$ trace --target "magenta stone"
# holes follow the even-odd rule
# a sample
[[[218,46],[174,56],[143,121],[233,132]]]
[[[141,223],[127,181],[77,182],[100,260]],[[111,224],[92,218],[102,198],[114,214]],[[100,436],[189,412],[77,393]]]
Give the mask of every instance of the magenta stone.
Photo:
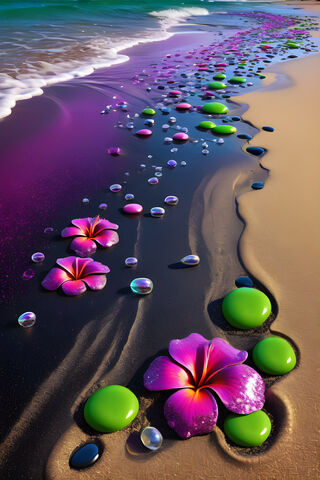
[[[188,110],[192,108],[192,105],[188,103],[181,103],[176,106],[177,111],[178,110]]]
[[[170,96],[177,96],[181,95],[181,91],[177,90],[171,90],[169,93]]]
[[[148,136],[152,135],[152,131],[148,129],[144,129],[137,131],[136,135],[137,134],[139,136]]]
[[[143,210],[143,209],[142,205],[134,203],[132,203],[125,205],[123,208],[123,212],[129,214],[138,214],[142,212]]]
[[[179,132],[175,134],[174,133],[173,138],[175,140],[182,141],[186,141],[190,138],[189,137],[186,133],[182,132]]]

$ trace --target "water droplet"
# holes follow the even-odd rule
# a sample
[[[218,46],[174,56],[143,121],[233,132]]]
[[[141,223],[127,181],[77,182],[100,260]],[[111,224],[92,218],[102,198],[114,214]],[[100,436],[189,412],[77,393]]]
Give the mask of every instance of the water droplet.
[[[139,294],[143,295],[151,293],[153,289],[153,283],[150,279],[146,278],[136,278],[130,283],[130,287],[133,292]]]
[[[200,259],[199,256],[195,255],[188,255],[184,257],[179,261],[185,265],[190,266],[194,266],[199,264],[200,263]]]
[[[155,175],[157,177],[161,177],[162,176],[162,172],[156,172]]]
[[[106,210],[108,205],[105,203],[101,203],[98,208],[101,209],[105,210],[105,208]]]
[[[218,145],[219,144],[224,144],[224,139],[220,138],[217,140]]]
[[[140,168],[142,169],[145,169],[146,167],[146,165],[144,164],[140,164]]]
[[[26,328],[34,326],[34,325],[36,321],[36,317],[35,313],[31,312],[26,312],[19,316],[18,321],[19,325]]]
[[[202,152],[203,155],[208,155],[210,153],[208,149],[203,149]]]
[[[83,198],[82,201],[82,203],[86,205],[87,204],[89,203],[89,199],[87,198]]]
[[[177,205],[179,201],[178,197],[174,196],[166,196],[164,202],[167,204],[171,206],[173,206]]]
[[[149,449],[154,451],[159,449],[162,445],[163,439],[162,435],[159,430],[154,427],[147,427],[142,430],[142,431],[140,435],[141,440],[144,446]]]
[[[115,156],[120,155],[120,153],[121,151],[119,147],[111,147],[109,148],[108,149],[108,154],[111,155]]]
[[[125,259],[125,265],[129,267],[131,267],[136,266],[138,262],[137,258],[133,257],[129,257]]]
[[[53,233],[54,229],[53,227],[47,227],[44,229],[44,232],[45,234],[49,234]]]
[[[40,263],[44,261],[45,257],[45,255],[41,252],[37,252],[33,254],[32,253],[31,260],[35,263]]]
[[[170,137],[165,137],[164,140],[165,143],[170,143],[174,140]]]
[[[148,183],[152,185],[154,185],[158,184],[159,181],[157,177],[152,177],[148,179]]]
[[[174,117],[170,117],[169,120],[170,123],[175,123],[176,122],[176,118]]]
[[[167,164],[170,168],[175,168],[177,166],[177,162],[174,160],[172,159],[168,161]]]
[[[178,148],[174,147],[169,151],[172,153],[174,153],[178,151]]]
[[[171,127],[167,124],[163,124],[162,127],[163,130],[165,131],[169,129]]]
[[[132,194],[126,194],[125,196],[125,200],[128,201],[130,201],[134,199],[134,195]]]
[[[150,211],[151,216],[158,218],[162,217],[165,213],[165,209],[161,207],[152,207]]]
[[[119,184],[114,184],[110,186],[109,189],[112,192],[116,193],[121,191],[122,190],[122,186]]]
[[[22,279],[26,281],[30,280],[35,277],[36,272],[32,269],[30,268],[25,271],[24,271],[22,275]]]
[[[182,166],[186,166],[187,165],[186,161],[181,161],[180,165]]]

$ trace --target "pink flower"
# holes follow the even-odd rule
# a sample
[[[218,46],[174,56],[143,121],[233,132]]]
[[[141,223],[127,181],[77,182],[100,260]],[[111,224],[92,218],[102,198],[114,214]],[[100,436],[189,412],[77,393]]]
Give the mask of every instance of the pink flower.
[[[91,217],[80,219],[73,219],[71,222],[74,226],[64,228],[61,233],[61,237],[69,237],[76,236],[71,243],[70,248],[79,256],[84,257],[95,253],[97,247],[95,242],[104,247],[109,247],[119,242],[118,232],[113,231],[118,229],[118,225],[112,223],[105,219],[102,219],[98,216],[91,218]]]
[[[265,386],[262,378],[253,368],[242,364],[247,358],[248,352],[237,350],[221,338],[215,338],[209,341],[197,333],[192,333],[188,337],[171,341],[169,347],[170,356],[159,356],[150,365],[144,376],[144,386],[150,390],[162,390],[173,389],[178,390],[167,399],[164,408],[164,413],[169,426],[182,438],[188,438],[192,436],[211,432],[216,424],[218,413],[218,407],[213,393],[218,395],[226,408],[238,414],[248,414],[261,409],[264,404],[264,396]]]
[[[87,290],[87,286],[94,290],[100,290],[104,288],[106,284],[106,275],[110,270],[108,267],[90,258],[81,258],[73,256],[62,258],[55,260],[59,267],[53,268],[46,276],[42,282],[42,286],[46,289],[51,291],[56,290],[61,286],[63,291],[66,295],[71,296],[82,294]]]

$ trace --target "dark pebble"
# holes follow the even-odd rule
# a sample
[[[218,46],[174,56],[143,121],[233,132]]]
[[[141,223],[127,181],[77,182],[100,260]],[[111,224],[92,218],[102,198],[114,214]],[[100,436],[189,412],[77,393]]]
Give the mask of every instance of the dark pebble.
[[[240,121],[241,119],[241,117],[239,116],[233,116],[232,119],[232,121]]]
[[[256,181],[258,182],[253,182],[251,186],[253,189],[258,190],[264,188],[264,183],[262,182]]]
[[[93,443],[89,443],[82,446],[71,455],[69,462],[71,467],[77,469],[84,468],[94,464],[100,456],[99,449],[97,445]]]
[[[269,126],[263,126],[262,129],[268,132],[273,132],[274,130],[274,128]]]
[[[248,134],[238,134],[237,137],[241,139],[247,140],[251,140],[253,137]]]
[[[243,287],[252,288],[253,286],[253,282],[249,277],[245,276],[239,276],[235,281],[235,285],[239,288]]]
[[[246,148],[246,151],[251,154],[255,156],[259,156],[265,152],[265,150],[263,148],[259,147],[250,146]]]

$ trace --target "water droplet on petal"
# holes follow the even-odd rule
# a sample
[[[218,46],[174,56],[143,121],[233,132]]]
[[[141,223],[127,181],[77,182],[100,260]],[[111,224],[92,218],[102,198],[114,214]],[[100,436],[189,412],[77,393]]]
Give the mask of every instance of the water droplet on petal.
[[[140,438],[144,446],[149,449],[154,451],[159,449],[162,445],[163,439],[162,435],[159,430],[154,427],[147,427],[142,430],[142,431],[140,435]]]
[[[130,283],[130,287],[133,292],[139,294],[143,295],[151,293],[153,289],[153,283],[150,279],[146,278],[136,278]]]
[[[165,209],[161,207],[152,207],[150,211],[151,216],[158,218],[162,217],[165,213]]]
[[[41,252],[37,252],[33,254],[32,253],[31,260],[35,263],[40,263],[44,261],[45,257],[45,255]]]
[[[190,266],[194,266],[199,264],[200,263],[200,259],[199,256],[195,255],[188,255],[184,257],[179,261],[185,265]]]
[[[36,321],[36,317],[35,313],[31,312],[26,312],[19,316],[18,321],[19,325],[26,328],[34,326],[34,325]]]
[[[125,259],[125,265],[129,267],[131,267],[136,266],[138,262],[137,258],[133,257],[129,257]]]

